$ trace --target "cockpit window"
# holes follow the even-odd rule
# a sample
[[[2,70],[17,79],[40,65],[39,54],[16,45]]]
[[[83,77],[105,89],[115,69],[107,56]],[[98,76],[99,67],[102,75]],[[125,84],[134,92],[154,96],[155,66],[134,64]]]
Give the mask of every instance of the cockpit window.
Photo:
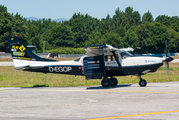
[[[132,57],[133,55],[130,53],[126,51],[124,51],[121,53],[121,57],[124,59],[128,57]]]
[[[77,57],[79,58],[76,58],[72,61],[78,62],[79,62],[79,61],[81,57]]]

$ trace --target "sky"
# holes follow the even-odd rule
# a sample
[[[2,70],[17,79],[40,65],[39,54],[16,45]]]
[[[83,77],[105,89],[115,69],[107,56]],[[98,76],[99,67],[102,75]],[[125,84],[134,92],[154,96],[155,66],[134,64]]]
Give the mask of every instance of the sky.
[[[179,0],[0,0],[0,4],[5,6],[7,7],[7,11],[10,13],[16,14],[18,12],[21,16],[26,17],[49,18],[54,19],[61,18],[70,19],[74,13],[76,13],[87,14],[91,16],[99,19],[106,18],[107,14],[108,14],[112,17],[115,13],[115,11],[118,7],[121,11],[125,11],[125,8],[129,6],[133,8],[133,11],[138,11],[141,15],[141,16],[148,11],[150,11],[153,16],[154,19],[159,15],[177,16],[179,16]]]

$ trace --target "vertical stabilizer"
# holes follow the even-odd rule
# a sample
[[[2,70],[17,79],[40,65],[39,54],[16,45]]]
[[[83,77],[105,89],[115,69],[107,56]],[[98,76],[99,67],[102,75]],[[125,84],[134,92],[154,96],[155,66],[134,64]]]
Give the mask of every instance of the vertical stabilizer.
[[[42,58],[33,53],[18,37],[10,37],[8,38],[7,38],[9,45],[10,49],[14,64],[15,68],[18,69],[29,66],[29,64],[30,66],[29,61],[42,61],[46,62],[51,61],[56,61],[54,60]]]

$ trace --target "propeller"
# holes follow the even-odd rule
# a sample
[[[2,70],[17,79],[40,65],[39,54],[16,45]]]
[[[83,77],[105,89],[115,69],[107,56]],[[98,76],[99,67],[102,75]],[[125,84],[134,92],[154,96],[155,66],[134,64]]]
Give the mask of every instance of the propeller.
[[[165,53],[164,57],[165,55],[165,59],[166,71],[166,75],[170,74],[169,73],[169,63],[167,63],[173,60],[173,58],[169,56],[167,46],[167,41],[166,39],[165,44],[166,48]]]

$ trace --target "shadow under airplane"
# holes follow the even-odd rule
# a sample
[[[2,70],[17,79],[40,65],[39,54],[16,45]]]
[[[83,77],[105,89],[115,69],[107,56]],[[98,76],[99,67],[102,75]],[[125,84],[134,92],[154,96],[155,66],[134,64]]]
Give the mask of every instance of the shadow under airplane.
[[[97,86],[85,88],[88,89],[110,89],[124,87],[129,87],[133,84],[120,84],[114,87],[106,87],[106,88],[101,86]]]

